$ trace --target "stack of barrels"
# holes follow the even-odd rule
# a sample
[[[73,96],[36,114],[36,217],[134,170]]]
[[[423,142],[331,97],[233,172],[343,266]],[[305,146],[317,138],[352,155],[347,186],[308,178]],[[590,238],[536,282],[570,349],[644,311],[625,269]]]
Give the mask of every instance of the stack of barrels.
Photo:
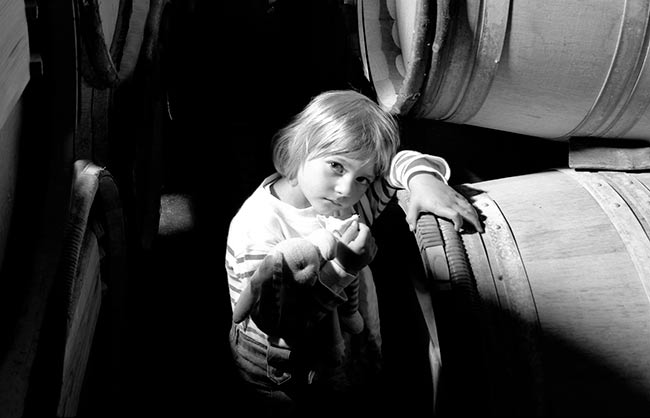
[[[446,220],[429,215],[421,217],[416,235],[420,247],[437,326],[429,327],[431,341],[435,407],[438,415],[525,416],[645,416],[650,409],[650,177],[648,161],[633,166],[611,164],[631,140],[646,154],[650,140],[650,71],[646,65],[650,36],[650,1],[590,2],[555,0],[541,2],[486,0],[439,1],[359,0],[357,4],[361,52],[366,77],[373,82],[380,105],[401,118],[424,119],[475,126],[555,141],[570,141],[579,137],[584,145],[606,138],[613,147],[598,150],[606,165],[593,160],[590,171],[571,166],[455,186],[473,203],[484,219],[485,232],[465,231],[458,235]],[[428,304],[422,310],[432,316]]]
[[[20,200],[37,219],[28,220],[36,226],[13,223],[11,232],[17,236],[27,231],[35,242],[23,245],[26,250],[19,254],[22,264],[5,269],[2,285],[13,292],[2,295],[16,305],[16,320],[11,325],[0,370],[2,416],[12,417],[33,416],[114,416],[124,407],[126,316],[130,261],[149,248],[158,232],[162,181],[161,155],[163,127],[167,109],[163,92],[162,65],[164,26],[169,17],[170,0],[72,1],[65,5],[11,0],[7,3],[19,10],[22,20],[27,5],[31,56],[40,62],[39,74],[33,73],[24,102],[31,104],[24,120],[41,122],[49,128],[29,129],[44,137],[41,152],[47,164],[34,164],[42,160],[31,158],[20,173],[37,176],[47,190],[33,190],[38,198]],[[19,157],[12,145],[1,158],[11,176]],[[0,252],[4,253],[5,223],[11,217],[3,202],[0,229]],[[0,132],[0,139],[14,133],[20,101],[9,122]],[[13,199],[13,191],[2,182],[2,192]],[[28,157],[30,138],[21,138]],[[8,9],[0,11],[0,18],[6,15]],[[27,34],[19,39],[27,44]]]

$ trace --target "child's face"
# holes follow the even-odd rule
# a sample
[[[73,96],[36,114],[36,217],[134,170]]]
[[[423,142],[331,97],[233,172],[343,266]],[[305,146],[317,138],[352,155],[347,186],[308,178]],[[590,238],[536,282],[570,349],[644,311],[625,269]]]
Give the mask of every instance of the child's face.
[[[297,175],[298,187],[303,195],[305,207],[312,206],[319,214],[331,216],[345,211],[358,202],[369,186],[374,180],[374,162],[366,163],[340,155],[335,156],[324,156],[311,159],[304,163]]]

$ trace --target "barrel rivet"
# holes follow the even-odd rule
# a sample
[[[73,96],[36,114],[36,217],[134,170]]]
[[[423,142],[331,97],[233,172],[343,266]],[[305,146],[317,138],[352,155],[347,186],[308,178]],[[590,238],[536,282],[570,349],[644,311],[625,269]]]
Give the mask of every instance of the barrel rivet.
[[[614,206],[617,208],[621,207],[620,203],[614,203]]]

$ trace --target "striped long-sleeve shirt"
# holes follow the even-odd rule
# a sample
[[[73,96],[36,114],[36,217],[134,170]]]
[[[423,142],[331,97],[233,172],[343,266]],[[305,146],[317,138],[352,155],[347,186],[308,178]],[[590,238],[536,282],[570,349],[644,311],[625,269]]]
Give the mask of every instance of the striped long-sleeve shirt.
[[[228,279],[230,298],[233,309],[245,287],[265,256],[280,242],[290,238],[306,237],[316,230],[322,228],[317,218],[317,214],[312,207],[300,209],[279,200],[270,193],[270,186],[281,177],[276,173],[266,178],[248,199],[243,204],[231,222],[228,235],[225,262]],[[445,183],[449,178],[450,172],[449,167],[443,158],[406,150],[400,152],[394,157],[387,177],[377,179],[354,207],[362,222],[370,227],[398,190],[407,188],[409,178],[417,173],[428,172],[438,176]],[[245,324],[244,331],[252,338],[267,345],[270,337],[249,318]],[[334,292],[328,292],[324,287],[320,293],[326,297],[318,299],[334,307],[346,300]],[[329,265],[329,271],[336,270],[335,266]],[[347,274],[339,268],[338,272],[343,276]],[[325,264],[336,264],[329,261]]]

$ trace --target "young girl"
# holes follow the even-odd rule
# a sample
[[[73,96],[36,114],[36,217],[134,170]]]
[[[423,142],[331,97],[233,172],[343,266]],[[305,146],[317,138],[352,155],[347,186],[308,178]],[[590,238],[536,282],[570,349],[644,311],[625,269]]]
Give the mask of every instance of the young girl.
[[[300,335],[276,335],[277,328],[267,325],[270,313],[260,309],[248,309],[234,321],[229,339],[237,370],[252,398],[245,408],[259,407],[267,414],[287,415],[301,405],[309,407],[311,412],[328,407],[337,408],[343,396],[366,381],[377,377],[381,364],[381,340],[376,292],[369,266],[377,250],[369,227],[399,189],[409,189],[410,199],[407,221],[413,231],[419,213],[427,211],[452,220],[459,231],[465,222],[482,231],[477,213],[467,200],[446,184],[450,174],[448,164],[441,158],[412,151],[399,151],[399,131],[395,119],[366,96],[353,91],[329,91],[316,96],[293,121],[276,135],[273,146],[273,161],[277,172],[267,178],[244,203],[231,222],[227,241],[226,264],[232,307],[235,312],[240,297],[257,273],[262,260],[280,244],[288,239],[310,237],[316,232],[330,234],[336,247],[320,266],[319,278],[302,301],[303,313],[318,319]],[[351,325],[343,322],[341,309],[352,299],[356,299],[362,322]],[[350,219],[349,225],[336,233],[330,224],[336,220]],[[315,305],[304,309],[304,304]]]

